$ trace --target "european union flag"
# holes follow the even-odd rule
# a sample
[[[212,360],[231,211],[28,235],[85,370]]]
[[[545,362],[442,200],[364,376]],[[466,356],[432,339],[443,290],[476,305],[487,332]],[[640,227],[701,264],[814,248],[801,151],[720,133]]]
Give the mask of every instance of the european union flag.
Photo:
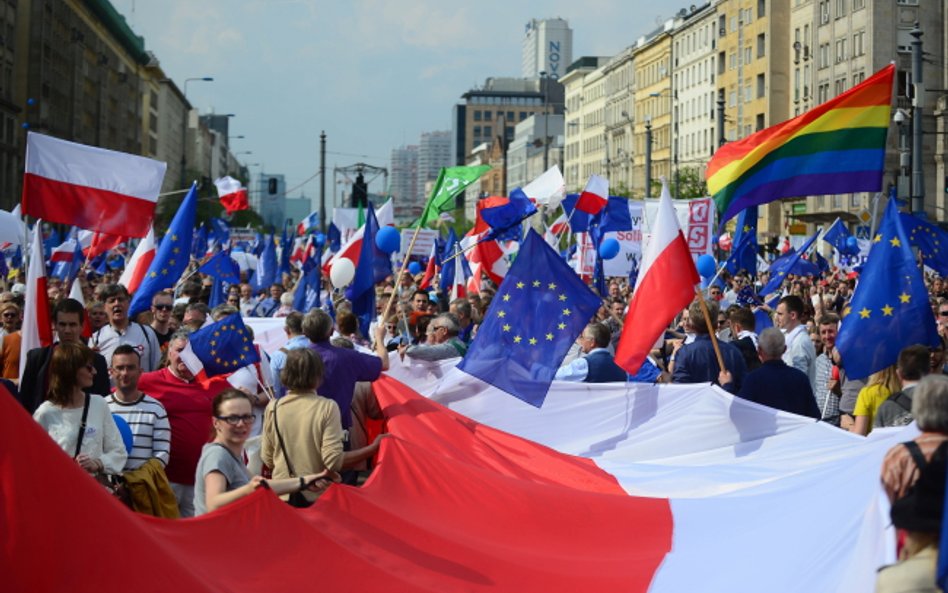
[[[557,369],[571,346],[600,306],[602,302],[535,231],[531,230],[493,300],[473,342],[459,368],[536,407],[542,405]]]
[[[570,231],[574,233],[587,232],[591,224],[598,224],[602,233],[617,231],[631,231],[633,227],[628,199],[620,196],[610,196],[606,207],[595,216],[582,211],[573,211],[580,194],[569,194],[564,199],[561,204],[569,220]]]
[[[732,251],[726,263],[727,270],[732,274],[736,274],[742,269],[748,271],[752,276],[756,276],[757,266],[758,240],[757,241],[758,206],[750,206],[740,212],[736,224]]]
[[[208,245],[208,236],[207,229],[204,225],[194,230],[192,242],[192,253],[197,257],[203,257],[207,251]]]
[[[820,233],[818,231],[797,251],[786,255],[772,262],[770,266],[770,279],[765,287],[760,291],[760,295],[765,296],[777,291],[780,287],[788,274],[805,275],[813,275],[819,272],[815,265],[801,259],[804,254],[812,247]]]
[[[333,223],[331,223],[327,231],[327,240],[329,244],[329,248],[331,252],[335,253],[339,251],[341,247],[341,233],[338,227]]]
[[[244,366],[258,362],[260,358],[252,339],[239,314],[235,313],[191,334],[189,340],[190,348],[201,362],[208,377],[232,372]]]
[[[320,290],[321,270],[319,264],[319,259],[315,256],[311,256],[303,264],[301,270],[301,275],[294,290],[294,295],[293,308],[297,311],[304,313],[308,312],[312,309],[320,306]]]
[[[849,244],[849,240],[852,236],[849,231],[843,223],[838,217],[823,235],[823,240],[829,243],[842,255],[854,255],[859,252],[857,247],[855,254]]]
[[[210,221],[209,243],[213,243],[213,245],[208,244],[208,248],[212,248],[220,249],[229,246],[230,238],[230,228],[227,222],[220,218],[212,218]]]
[[[199,268],[199,272],[231,284],[240,283],[240,272],[238,264],[231,257],[229,249],[217,253],[213,256]]]
[[[259,243],[263,248],[258,258],[257,267],[252,279],[253,292],[258,293],[267,290],[271,285],[280,281],[277,268],[277,260],[275,243],[272,235],[267,235],[267,240],[260,239]]]
[[[942,277],[948,277],[948,233],[940,228],[913,215],[903,212],[900,216],[903,227],[908,236],[911,246],[917,248],[925,265],[934,270]]]
[[[863,378],[897,362],[899,352],[907,346],[915,344],[935,346],[939,341],[934,318],[921,272],[916,265],[907,234],[903,228],[895,199],[890,199],[883,219],[849,306],[845,310],[836,344],[844,362],[847,375],[854,378]]]
[[[284,274],[291,274],[290,259],[293,249],[293,243],[288,232],[287,225],[285,222],[281,238],[280,245],[281,249],[279,261],[278,273],[282,276]]]
[[[134,318],[137,314],[150,309],[152,297],[160,291],[174,286],[186,269],[190,259],[197,204],[197,187],[195,182],[181,204],[171,223],[143,280],[133,296],[129,309],[129,317]]]

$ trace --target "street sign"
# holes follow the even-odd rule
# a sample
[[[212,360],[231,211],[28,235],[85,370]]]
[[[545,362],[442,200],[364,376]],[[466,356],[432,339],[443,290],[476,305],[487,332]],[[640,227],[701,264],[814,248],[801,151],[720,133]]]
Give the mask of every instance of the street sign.
[[[855,235],[857,239],[863,239],[868,240],[870,237],[870,227],[867,225],[858,225],[855,230]]]

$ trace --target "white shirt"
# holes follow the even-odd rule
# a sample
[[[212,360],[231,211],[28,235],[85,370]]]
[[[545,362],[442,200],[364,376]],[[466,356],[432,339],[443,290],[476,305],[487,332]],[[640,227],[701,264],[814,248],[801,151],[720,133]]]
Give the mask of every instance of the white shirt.
[[[816,354],[814,345],[808,334],[805,326],[801,324],[788,332],[784,330],[787,348],[782,358],[785,363],[806,373],[815,394],[816,360]]]
[[[119,345],[126,344],[130,345],[137,350],[141,358],[141,364],[143,372],[150,372],[158,369],[161,356],[161,352],[155,332],[150,326],[145,326],[131,320],[123,333],[109,325],[104,326],[92,334],[91,340],[91,346],[105,358],[107,364],[111,365],[112,354]]]
[[[609,352],[608,348],[594,348],[587,353],[565,365],[559,367],[554,377],[554,380],[581,382],[585,380],[588,374],[589,368],[588,361],[586,357],[596,352],[601,351]]]

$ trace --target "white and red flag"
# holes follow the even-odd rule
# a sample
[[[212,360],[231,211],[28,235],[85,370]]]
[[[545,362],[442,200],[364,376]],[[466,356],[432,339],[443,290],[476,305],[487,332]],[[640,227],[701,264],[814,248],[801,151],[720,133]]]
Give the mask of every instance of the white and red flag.
[[[140,237],[145,235],[151,227],[157,200],[166,169],[165,163],[135,155],[74,143],[29,131],[27,138],[24,180],[22,198],[23,213],[52,222],[71,225],[113,235]]]
[[[248,209],[249,207],[247,190],[242,185],[240,181],[229,176],[225,176],[214,181],[214,184],[217,188],[219,199],[227,214],[231,215],[235,212]]]
[[[81,283],[79,278],[75,278],[72,283],[70,290],[69,297],[77,301],[85,308],[86,304],[82,289]],[[92,333],[91,324],[88,313],[83,316],[83,328],[81,332],[81,336],[87,339],[91,337]]]
[[[607,179],[598,175],[594,174],[590,176],[584,189],[581,193],[575,205],[575,209],[594,215],[598,213],[607,206],[609,193],[609,183]]]
[[[426,267],[425,272],[421,281],[419,284],[419,289],[423,290],[427,290],[431,287],[437,272],[437,244],[433,243]]]
[[[663,178],[658,212],[646,245],[641,267],[616,350],[615,363],[631,374],[635,374],[656,342],[673,318],[695,298],[695,286],[700,280],[686,240],[681,231],[666,183]]]
[[[21,345],[19,375],[21,379],[27,360],[27,353],[32,349],[50,345],[52,341],[52,330],[47,289],[47,281],[42,240],[42,220],[37,220],[33,232],[26,286],[24,313],[21,331]]]
[[[349,259],[357,266],[361,253],[362,245],[362,241],[365,225],[363,224],[335,254],[333,254],[323,268],[324,273],[328,275],[333,264],[340,259]],[[380,228],[387,225],[394,225],[394,214],[392,200],[389,200],[380,207],[376,209],[375,213]]]
[[[135,251],[126,266],[118,282],[125,286],[130,294],[137,290],[145,276],[156,254],[156,247],[153,228],[138,245]]]
[[[305,217],[297,226],[297,235],[303,235],[310,230],[320,225],[320,216],[318,211],[314,211]]]

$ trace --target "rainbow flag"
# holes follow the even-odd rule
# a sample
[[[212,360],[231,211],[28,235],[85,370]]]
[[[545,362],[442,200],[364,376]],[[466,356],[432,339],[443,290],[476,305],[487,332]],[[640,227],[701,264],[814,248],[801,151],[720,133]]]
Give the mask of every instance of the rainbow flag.
[[[844,93],[790,120],[755,133],[741,140],[729,143],[718,149],[709,163],[706,172],[708,189],[716,204],[721,225],[747,207],[763,204],[783,198],[880,190],[883,178],[886,137],[889,122],[894,65],[890,65]]]

